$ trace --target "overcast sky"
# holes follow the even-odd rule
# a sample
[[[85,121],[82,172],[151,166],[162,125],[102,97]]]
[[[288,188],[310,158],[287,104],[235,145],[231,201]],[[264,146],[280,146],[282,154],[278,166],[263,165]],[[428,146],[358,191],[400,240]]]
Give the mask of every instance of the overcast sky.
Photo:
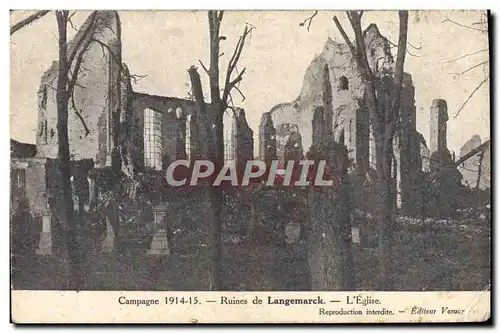
[[[488,48],[488,36],[479,31],[443,21],[447,18],[460,24],[475,27],[474,23],[481,19],[481,12],[465,11],[420,11],[410,13],[408,41],[419,49],[408,47],[412,54],[406,57],[405,71],[412,75],[416,91],[417,129],[429,140],[429,108],[433,99],[440,98],[447,100],[450,119],[448,123],[448,147],[458,153],[464,142],[474,134],[479,134],[483,141],[490,136],[489,83],[481,87],[455,120],[454,115],[460,106],[488,74],[488,66],[479,66],[462,75],[456,74],[488,59],[488,52],[481,52],[454,62],[448,61]],[[294,100],[300,93],[306,68],[315,56],[321,52],[328,37],[338,41],[343,41],[331,19],[336,14],[350,34],[349,24],[343,12],[322,11],[315,17],[309,30],[299,25],[312,11],[233,11],[225,14],[220,33],[228,38],[222,44],[221,70],[226,68],[229,57],[246,21],[256,27],[243,52],[238,68],[248,68],[240,88],[246,96],[245,102],[234,94],[236,104],[246,109],[248,120],[257,140],[260,116],[277,104]],[[207,65],[209,56],[207,12],[183,11],[120,11],[122,27],[123,60],[129,67],[132,74],[148,75],[134,86],[134,91],[167,96],[186,97],[190,88],[187,68],[201,60]],[[54,13],[50,13],[37,22],[15,33],[11,39],[11,70],[10,105],[11,137],[22,142],[35,143],[37,118],[37,92],[42,74],[57,57],[57,26]],[[382,34],[397,43],[398,23],[397,11],[365,12],[363,19],[363,27],[376,22]],[[77,12],[73,21],[77,27],[83,23],[89,12]],[[32,12],[21,11],[11,14],[11,25]],[[200,69],[205,92],[208,91],[208,79]]]

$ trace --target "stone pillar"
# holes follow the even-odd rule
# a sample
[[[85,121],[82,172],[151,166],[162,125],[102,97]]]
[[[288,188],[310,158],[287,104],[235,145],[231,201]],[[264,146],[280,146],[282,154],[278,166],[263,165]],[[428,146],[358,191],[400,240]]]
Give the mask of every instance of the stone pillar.
[[[51,217],[50,213],[47,213],[42,216],[42,231],[40,235],[40,239],[38,248],[36,249],[35,253],[39,255],[51,255],[52,253],[52,245],[51,222]]]
[[[430,160],[430,169],[433,170],[441,166],[451,162],[451,155],[447,148],[447,126],[446,122],[448,121],[447,104],[445,100],[441,99],[437,99],[432,102],[430,113]]]
[[[435,99],[432,103],[430,111],[430,144],[429,146],[431,154],[437,151],[441,151],[447,149],[447,126],[446,122],[448,121],[447,104],[445,100],[441,99]]]

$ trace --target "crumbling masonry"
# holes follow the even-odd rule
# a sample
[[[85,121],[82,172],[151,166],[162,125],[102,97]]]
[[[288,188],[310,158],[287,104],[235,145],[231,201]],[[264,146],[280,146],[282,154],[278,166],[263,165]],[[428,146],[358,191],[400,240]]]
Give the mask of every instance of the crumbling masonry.
[[[364,97],[364,86],[347,45],[328,39],[323,50],[312,62],[306,71],[301,93],[293,102],[278,104],[269,111],[263,114],[260,129],[260,159],[267,160],[276,152],[277,158],[282,158],[284,144],[294,136],[299,135],[302,139],[301,145],[305,153],[322,133],[332,132],[337,141],[342,141],[347,147],[353,165],[350,170],[364,176],[371,169],[375,169],[375,148],[369,122],[368,111],[365,106]],[[422,161],[420,155],[422,136],[416,131],[416,112],[411,74],[404,73],[400,114],[400,125],[394,139],[395,166],[393,175],[397,180],[398,193],[397,197],[400,205],[411,204],[411,191],[416,174],[422,170]],[[390,78],[395,64],[390,51],[390,44],[380,33],[376,25],[371,24],[363,34],[370,64],[379,77]],[[381,107],[388,107],[389,100],[383,98],[385,86],[377,87]],[[273,148],[270,138],[276,136],[276,144]],[[330,91],[323,91],[324,86],[331,86]]]

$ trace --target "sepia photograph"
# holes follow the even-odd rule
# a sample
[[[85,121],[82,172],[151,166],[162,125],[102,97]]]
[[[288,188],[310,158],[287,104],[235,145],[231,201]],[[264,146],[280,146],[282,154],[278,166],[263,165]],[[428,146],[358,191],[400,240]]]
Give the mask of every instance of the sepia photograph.
[[[461,292],[488,293],[479,321],[489,319],[491,279],[491,129],[490,74],[491,12],[484,10],[279,10],[10,10],[10,289],[28,296],[37,291],[80,292],[73,297],[85,297],[84,292],[117,292],[110,301],[121,309],[180,304],[239,307],[243,313],[246,302],[270,307],[274,304],[314,307],[315,320],[361,320],[351,304],[359,304],[363,315],[413,315],[416,321],[422,315],[465,315],[470,308],[430,302],[398,311],[389,308],[406,293],[391,293],[391,303],[370,292]],[[350,292],[341,297],[324,299],[323,292]],[[24,312],[22,307],[12,293],[13,312]],[[219,292],[206,301],[198,291]],[[259,317],[257,321],[267,322],[280,319]],[[142,297],[139,292],[163,292]]]

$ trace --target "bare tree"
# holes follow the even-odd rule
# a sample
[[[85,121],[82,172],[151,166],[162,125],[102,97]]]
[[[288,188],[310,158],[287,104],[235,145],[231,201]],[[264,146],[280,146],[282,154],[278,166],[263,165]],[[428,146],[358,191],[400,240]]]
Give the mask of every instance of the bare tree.
[[[193,93],[197,107],[197,117],[200,142],[203,156],[213,159],[217,172],[224,165],[223,115],[228,108],[233,110],[232,101],[232,92],[236,91],[245,98],[239,86],[245,72],[245,68],[238,71],[237,66],[247,39],[254,27],[247,24],[242,34],[239,38],[228,63],[223,88],[220,87],[220,76],[219,63],[221,55],[220,48],[221,41],[227,40],[225,36],[221,36],[220,29],[224,11],[209,11],[208,16],[210,39],[210,62],[208,68],[200,61],[202,67],[209,77],[211,102],[208,109],[205,103],[198,73],[195,67],[191,67],[189,71]],[[208,234],[210,250],[210,261],[209,286],[210,290],[221,290],[222,286],[221,279],[221,227],[222,223],[221,217],[223,198],[222,188],[210,186],[205,189],[209,198],[210,214],[210,221],[211,225]]]
[[[484,48],[476,51],[464,54],[456,58],[443,62],[446,64],[454,63],[463,61],[465,59],[467,60],[475,56],[485,56],[486,58],[481,59],[469,66],[464,70],[460,72],[451,74],[462,76],[473,71],[476,71],[482,68],[484,71],[484,75],[481,80],[469,94],[465,100],[462,103],[455,114],[454,118],[457,118],[461,111],[466,107],[469,102],[485,83],[489,82],[490,77],[489,72],[489,47]],[[487,35],[489,31],[488,13],[485,12],[480,15],[479,21],[473,23],[469,25],[458,22],[447,17],[441,22],[444,23],[451,24],[462,28],[466,31],[478,35]]]
[[[351,215],[352,211],[351,192],[347,172],[349,165],[348,152],[343,139],[344,131],[340,130],[339,142],[336,142],[332,129],[333,122],[332,91],[328,65],[325,64],[323,74],[323,108],[325,112],[323,122],[326,126],[321,126],[319,135],[316,139],[307,155],[308,158],[317,162],[323,160],[328,162],[328,177],[332,182],[332,186],[313,189],[312,185],[309,190],[308,203],[309,208],[307,242],[311,286],[312,290],[355,290],[354,270],[351,243]]]
[[[67,44],[67,27],[69,15],[69,11],[56,11],[56,15],[59,35],[59,51],[56,100],[57,102],[57,121],[58,143],[58,155],[61,178],[62,195],[63,205],[61,212],[61,220],[66,222],[66,241],[70,267],[69,289],[79,289],[82,283],[82,274],[78,255],[76,229],[76,222],[74,217],[72,191],[70,177],[70,157],[68,131],[68,111],[70,95],[69,90],[71,81],[68,76],[73,58],[68,59]]]
[[[337,17],[333,17],[335,24],[343,37],[353,56],[365,87],[365,100],[368,111],[376,148],[377,190],[379,202],[377,203],[378,211],[380,263],[380,290],[391,290],[391,276],[390,272],[392,239],[392,226],[394,207],[391,168],[391,163],[393,159],[393,139],[399,115],[402,82],[407,43],[408,21],[408,11],[399,11],[399,37],[392,96],[392,101],[390,107],[381,109],[376,91],[377,75],[370,66],[367,55],[361,22],[363,11],[348,11],[347,16],[355,36],[354,44],[350,40]]]
[[[107,23],[98,16],[95,10],[87,20],[88,24],[81,27],[81,37],[70,48],[67,35],[68,25],[73,26],[71,19],[75,12],[71,13],[67,10],[59,10],[55,12],[58,30],[58,50],[56,98],[57,110],[58,158],[60,173],[60,181],[62,196],[62,204],[59,208],[60,219],[64,230],[69,264],[68,289],[80,289],[83,283],[83,273],[81,267],[77,230],[77,216],[75,216],[72,189],[70,177],[70,151],[68,129],[68,113],[71,108],[82,123],[87,135],[90,131],[75,103],[74,93],[77,86],[81,86],[78,81],[82,76],[84,69],[82,65],[85,59],[85,55],[93,43],[99,44],[103,50],[103,56],[105,51],[109,52],[109,56],[116,61],[120,69],[119,78],[128,77],[128,69],[120,62],[120,56],[116,54],[104,43],[97,38],[98,33],[110,28]],[[11,34],[44,16],[49,11],[41,11],[14,25],[11,29]],[[115,228],[118,221],[113,221]],[[125,71],[127,75],[122,75]]]

